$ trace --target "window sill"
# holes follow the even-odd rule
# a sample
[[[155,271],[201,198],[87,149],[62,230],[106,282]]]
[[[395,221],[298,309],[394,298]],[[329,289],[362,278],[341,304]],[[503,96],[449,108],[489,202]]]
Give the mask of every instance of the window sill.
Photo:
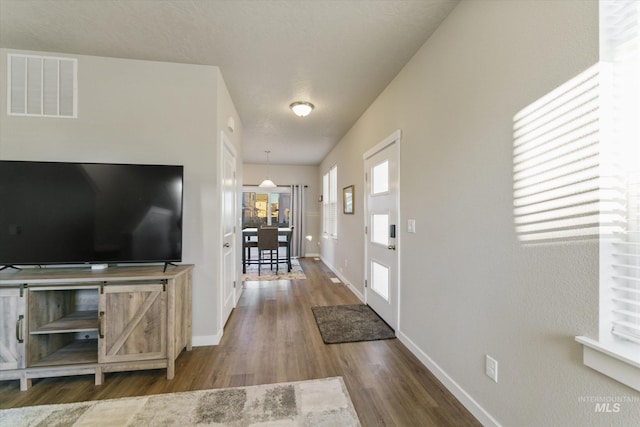
[[[606,342],[597,341],[587,337],[581,336],[577,336],[575,340],[583,345],[583,363],[587,366],[624,384],[640,392],[640,345],[629,342],[610,341]]]

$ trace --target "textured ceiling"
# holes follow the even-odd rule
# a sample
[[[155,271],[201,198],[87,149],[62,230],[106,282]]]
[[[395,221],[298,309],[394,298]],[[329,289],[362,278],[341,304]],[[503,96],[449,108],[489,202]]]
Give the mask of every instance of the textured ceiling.
[[[237,0],[49,0],[0,0],[0,47],[19,49],[219,66],[243,123],[244,133],[243,143],[244,161],[248,163],[265,163],[265,150],[271,150],[270,161],[275,164],[318,164],[427,39],[456,4],[456,0],[328,0],[247,1]],[[310,101],[317,106],[307,118],[297,118],[287,107],[295,100]]]

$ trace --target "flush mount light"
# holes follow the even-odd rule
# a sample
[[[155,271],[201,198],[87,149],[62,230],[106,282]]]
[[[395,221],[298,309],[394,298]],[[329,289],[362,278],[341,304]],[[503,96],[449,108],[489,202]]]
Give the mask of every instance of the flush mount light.
[[[300,117],[304,117],[310,114],[313,109],[314,109],[314,105],[312,103],[308,102],[302,102],[298,101],[300,102],[295,102],[290,105],[291,110],[298,116]]]

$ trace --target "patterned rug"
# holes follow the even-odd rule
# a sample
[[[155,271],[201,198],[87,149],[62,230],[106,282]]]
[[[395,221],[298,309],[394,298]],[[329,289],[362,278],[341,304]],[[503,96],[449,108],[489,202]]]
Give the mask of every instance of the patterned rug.
[[[272,272],[270,265],[263,264],[261,267],[261,274],[258,275],[258,264],[251,264],[247,265],[246,274],[243,274],[242,281],[261,281],[284,280],[295,280],[306,279],[304,272],[297,259],[292,259],[292,267],[291,272],[287,272],[287,267],[285,263],[278,264],[278,274],[276,274],[275,267]]]
[[[381,340],[395,338],[394,330],[387,325],[368,305],[360,304],[354,305],[318,306],[311,308],[315,318],[323,340],[327,344],[331,344],[351,342]]]
[[[164,394],[140,397],[10,409],[0,411],[0,426],[166,426],[331,426],[361,426],[341,376],[326,379],[256,386]]]

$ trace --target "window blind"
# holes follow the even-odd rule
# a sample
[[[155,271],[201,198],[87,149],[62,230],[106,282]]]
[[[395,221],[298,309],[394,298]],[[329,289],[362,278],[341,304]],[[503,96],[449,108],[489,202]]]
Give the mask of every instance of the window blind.
[[[628,178],[626,188],[626,223],[623,232],[614,240],[613,247],[612,281],[610,283],[611,315],[611,333],[615,336],[629,340],[640,344],[640,177],[634,176]]]
[[[626,339],[640,344],[640,140],[640,88],[638,81],[640,74],[639,60],[640,44],[640,2],[633,0],[602,0],[601,5],[601,41],[601,70],[604,82],[602,107],[603,123],[611,156],[608,164],[613,166],[613,173],[620,183],[622,197],[623,223],[621,231],[613,235],[611,256],[603,258],[611,265],[602,267],[611,273],[611,278],[603,289],[606,294],[601,316],[608,321],[611,332],[615,337]]]
[[[323,175],[323,197],[322,201],[323,207],[323,234],[329,234],[330,215],[329,212],[329,174],[328,172]]]
[[[330,234],[335,237],[337,234],[337,203],[338,199],[337,192],[337,165],[334,165],[329,172],[329,183],[330,205]]]
[[[323,176],[323,233],[334,237],[337,236],[337,203],[338,199],[337,188],[337,165],[333,165]]]

